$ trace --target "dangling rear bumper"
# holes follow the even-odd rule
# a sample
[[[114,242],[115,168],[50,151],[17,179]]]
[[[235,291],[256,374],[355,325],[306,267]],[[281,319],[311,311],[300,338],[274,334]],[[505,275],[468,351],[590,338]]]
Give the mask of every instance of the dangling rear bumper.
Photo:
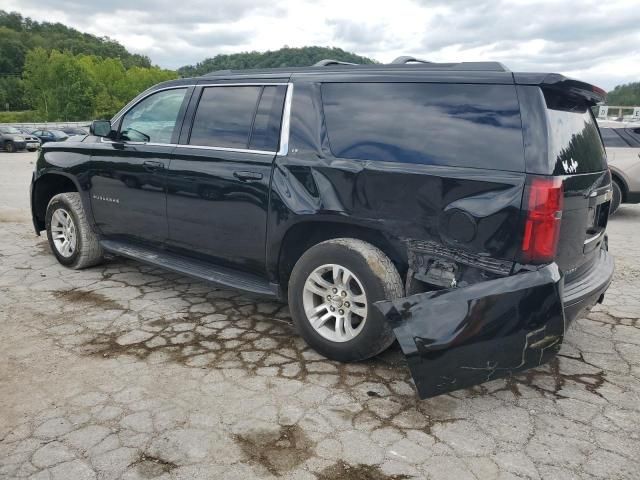
[[[593,271],[578,284],[574,282],[565,286],[561,273],[555,263],[538,269],[465,287],[417,294],[401,299],[376,303],[391,325],[405,355],[420,397],[426,398],[510,375],[546,363],[559,351],[568,324],[583,310],[602,300],[604,293],[610,284],[614,268],[611,255],[603,249],[600,258]]]

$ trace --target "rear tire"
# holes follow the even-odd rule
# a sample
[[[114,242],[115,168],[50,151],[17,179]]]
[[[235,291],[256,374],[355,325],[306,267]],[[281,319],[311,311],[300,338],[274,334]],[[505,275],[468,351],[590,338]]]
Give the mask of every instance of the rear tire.
[[[7,151],[9,153],[15,153],[16,151],[15,144],[11,141],[7,141],[4,145],[5,151]]]
[[[367,242],[350,238],[327,240],[312,247],[303,254],[294,267],[289,282],[289,304],[294,323],[299,333],[312,348],[329,359],[345,362],[364,360],[380,353],[388,348],[395,339],[392,329],[383,316],[373,305],[376,301],[396,299],[403,295],[402,281],[398,272],[389,258],[380,250]]]
[[[47,236],[51,250],[61,264],[73,269],[81,269],[97,265],[103,261],[103,251],[95,234],[88,223],[79,193],[75,192],[57,194],[49,202],[46,213],[45,221]]]
[[[616,180],[612,180],[612,186],[613,192],[610,207],[610,215],[612,215],[619,209],[622,199],[622,190],[619,184]]]

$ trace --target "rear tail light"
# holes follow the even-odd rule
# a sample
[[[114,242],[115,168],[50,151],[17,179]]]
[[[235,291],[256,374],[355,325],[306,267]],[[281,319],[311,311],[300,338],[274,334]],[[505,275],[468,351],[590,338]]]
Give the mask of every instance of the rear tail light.
[[[523,263],[545,263],[553,261],[556,255],[563,205],[563,186],[562,179],[558,177],[540,177],[532,176],[525,188],[525,196],[526,214],[521,256]]]

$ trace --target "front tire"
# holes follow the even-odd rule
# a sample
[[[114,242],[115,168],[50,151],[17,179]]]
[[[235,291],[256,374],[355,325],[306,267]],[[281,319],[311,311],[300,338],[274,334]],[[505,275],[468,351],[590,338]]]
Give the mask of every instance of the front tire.
[[[403,294],[402,282],[397,270],[389,258],[379,249],[364,241],[348,238],[340,238],[319,243],[306,251],[294,266],[289,282],[289,304],[294,323],[299,333],[312,348],[329,359],[345,362],[364,360],[380,353],[388,348],[395,339],[392,329],[381,314],[373,305],[376,301],[400,298]]]
[[[4,145],[5,150],[9,153],[14,153],[16,152],[16,148],[14,143],[11,141],[7,141]]]
[[[50,201],[47,208],[45,221],[47,236],[51,250],[62,265],[75,269],[81,269],[96,265],[103,261],[103,252],[97,237],[90,227],[86,217],[79,193],[75,192],[57,194]]]
[[[622,190],[620,186],[616,180],[612,180],[612,186],[613,192],[610,207],[610,215],[612,215],[619,209],[622,199]]]

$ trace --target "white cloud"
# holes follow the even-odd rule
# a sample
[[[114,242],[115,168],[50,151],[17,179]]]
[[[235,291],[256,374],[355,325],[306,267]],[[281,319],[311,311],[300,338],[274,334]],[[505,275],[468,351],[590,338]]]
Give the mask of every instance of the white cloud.
[[[610,89],[616,84],[640,80],[640,10],[636,0],[586,0],[570,2],[559,0],[482,1],[478,0],[399,0],[387,1],[367,0],[304,0],[273,3],[266,0],[138,0],[116,0],[93,7],[84,0],[3,0],[3,10],[14,10],[40,21],[59,21],[80,30],[116,39],[133,52],[149,55],[154,63],[170,68],[197,62],[220,53],[274,49],[284,46],[322,45],[339,47],[386,62],[404,53],[436,61],[465,61],[498,60],[513,70],[551,71],[569,74]]]

